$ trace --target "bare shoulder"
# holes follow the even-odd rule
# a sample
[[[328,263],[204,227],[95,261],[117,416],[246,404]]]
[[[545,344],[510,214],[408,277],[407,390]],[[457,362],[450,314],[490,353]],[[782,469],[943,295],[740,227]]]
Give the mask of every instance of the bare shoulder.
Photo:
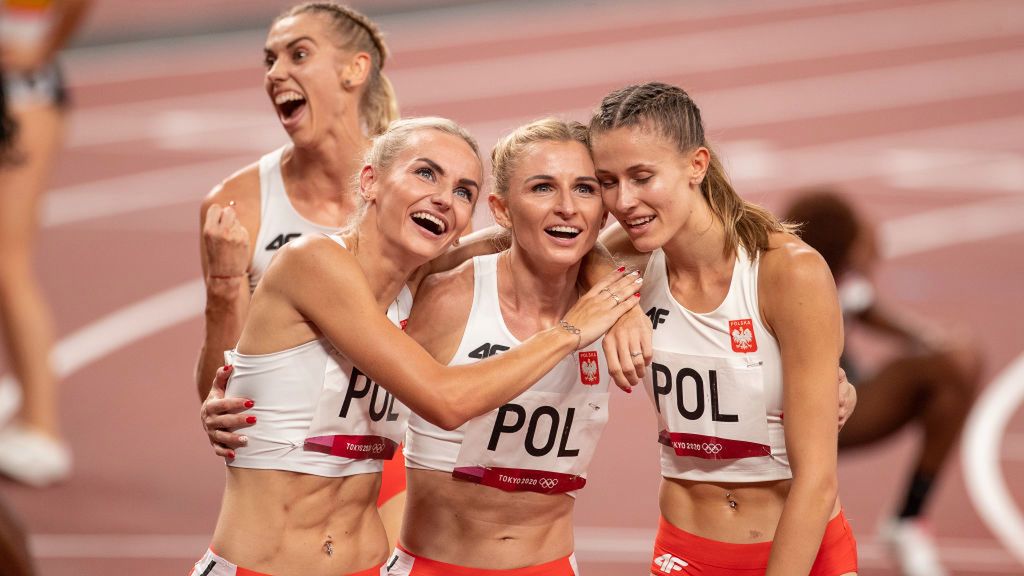
[[[798,237],[789,233],[775,233],[770,235],[768,249],[761,254],[760,274],[767,285],[779,288],[798,288],[823,283],[834,288],[834,282],[828,267],[821,255]]]
[[[413,311],[424,315],[428,314],[442,322],[447,315],[457,316],[459,312],[465,310],[467,314],[472,302],[474,285],[474,264],[471,259],[462,263],[453,269],[428,275],[422,282],[416,295]]]
[[[201,219],[205,219],[206,211],[213,205],[227,206],[234,201],[234,208],[243,225],[251,232],[250,223],[258,226],[260,214],[260,191],[259,168],[258,163],[253,163],[237,171],[211,189],[204,198],[200,206],[201,214]]]
[[[406,330],[409,335],[423,346],[438,362],[445,363],[449,362],[456,352],[471,311],[474,293],[474,263],[469,259],[453,269],[429,275],[422,282],[416,295]]]

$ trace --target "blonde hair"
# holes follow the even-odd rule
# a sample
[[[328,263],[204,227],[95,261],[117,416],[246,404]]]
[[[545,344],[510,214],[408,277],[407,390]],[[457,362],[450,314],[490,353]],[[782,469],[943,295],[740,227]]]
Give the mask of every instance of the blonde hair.
[[[331,2],[307,2],[295,6],[285,11],[275,19],[274,23],[284,18],[310,13],[326,15],[330,18],[337,35],[341,40],[341,49],[356,52],[365,52],[370,55],[371,67],[360,101],[359,111],[364,130],[371,137],[383,133],[392,121],[396,120],[399,116],[398,106],[392,84],[382,71],[389,54],[388,50],[379,27],[368,17],[348,6]]]
[[[589,130],[583,124],[573,121],[565,121],[550,117],[535,121],[519,127],[499,140],[492,150],[491,157],[495,194],[503,198],[507,196],[510,178],[516,167],[518,161],[529,146],[539,142],[579,142],[589,150]]]
[[[411,135],[422,130],[435,130],[460,138],[468,145],[479,161],[479,149],[476,140],[460,125],[449,119],[438,117],[417,117],[397,120],[391,123],[384,132],[374,138],[364,157],[364,165],[372,166],[378,173],[387,172],[398,154],[407,148]],[[358,209],[353,221],[358,221],[366,213],[367,203],[361,194],[357,194]],[[356,190],[359,185],[359,173],[355,177]]]
[[[634,85],[612,92],[604,98],[590,121],[591,134],[623,127],[639,127],[653,130],[673,142],[682,154],[699,147],[709,149],[710,159],[706,174],[700,186],[702,195],[715,215],[725,226],[725,251],[732,254],[741,244],[752,260],[767,249],[769,234],[779,232],[793,232],[789,224],[782,222],[767,210],[740,197],[731,184],[717,155],[707,143],[699,109],[686,92],[675,86],[653,82],[640,85]]]

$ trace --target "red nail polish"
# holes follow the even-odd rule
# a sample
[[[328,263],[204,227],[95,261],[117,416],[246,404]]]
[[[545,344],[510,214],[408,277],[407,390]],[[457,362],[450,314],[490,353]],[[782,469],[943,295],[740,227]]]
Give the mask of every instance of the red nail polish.
[[[245,421],[249,424],[255,424],[257,420],[258,419],[254,416],[248,416]]]
[[[252,408],[254,406],[254,402],[252,400],[248,400],[244,403],[244,407],[248,409],[248,408]]]
[[[229,374],[233,371],[233,365],[225,365],[224,368],[225,372]]]
[[[632,388],[630,387],[625,390],[627,394],[628,393],[631,394],[632,392]]]
[[[640,298],[641,296],[642,295],[638,292],[634,294],[635,297]]]
[[[626,266],[618,267],[616,271],[622,273],[620,272],[624,272],[626,268],[624,267]]]
[[[232,459],[236,458],[235,457],[235,453],[232,451],[228,453],[227,458]]]

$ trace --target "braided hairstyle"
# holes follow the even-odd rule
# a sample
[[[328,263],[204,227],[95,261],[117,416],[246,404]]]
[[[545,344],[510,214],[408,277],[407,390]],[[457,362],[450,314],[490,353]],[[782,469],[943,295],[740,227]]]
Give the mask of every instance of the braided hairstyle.
[[[382,71],[389,54],[381,32],[377,25],[365,15],[348,6],[331,2],[308,2],[294,6],[275,18],[275,23],[284,18],[305,14],[323,15],[329,18],[338,37],[341,49],[356,52],[365,52],[370,55],[371,68],[359,107],[360,116],[367,134],[372,137],[383,133],[391,122],[399,117],[398,105],[392,85]]]
[[[781,221],[765,209],[742,199],[731,185],[719,158],[707,142],[699,108],[685,91],[675,86],[656,82],[634,85],[612,92],[604,98],[590,121],[591,135],[623,127],[639,127],[652,130],[674,143],[680,153],[686,153],[698,147],[706,147],[710,155],[709,167],[700,185],[701,193],[713,213],[725,226],[725,253],[734,253],[738,245],[742,245],[752,260],[767,248],[769,235],[776,232],[793,232],[793,227]]]

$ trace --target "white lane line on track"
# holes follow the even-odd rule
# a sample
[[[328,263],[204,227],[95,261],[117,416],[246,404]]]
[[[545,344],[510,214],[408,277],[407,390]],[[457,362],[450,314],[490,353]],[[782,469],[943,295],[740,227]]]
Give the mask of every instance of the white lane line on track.
[[[991,383],[984,390],[971,412],[965,427],[961,444],[961,456],[966,488],[973,505],[985,523],[1008,550],[1024,565],[1024,518],[1016,501],[1007,486],[1005,478],[1000,468],[1001,453],[1006,427],[1013,414],[1024,404],[1024,353],[1014,361]]]
[[[1024,231],[1024,195],[970,204],[960,205],[915,214],[884,222],[880,227],[883,248],[886,258],[893,259],[928,251],[950,245],[949,237],[954,235],[957,244],[975,242]]]
[[[182,203],[194,203],[197,207],[197,222],[199,200],[215,185],[228,175],[253,161],[252,156],[244,156],[159,169],[69,186],[47,193],[43,198],[42,226],[47,228]],[[205,182],[205,187],[181,189],[182,183]]]

